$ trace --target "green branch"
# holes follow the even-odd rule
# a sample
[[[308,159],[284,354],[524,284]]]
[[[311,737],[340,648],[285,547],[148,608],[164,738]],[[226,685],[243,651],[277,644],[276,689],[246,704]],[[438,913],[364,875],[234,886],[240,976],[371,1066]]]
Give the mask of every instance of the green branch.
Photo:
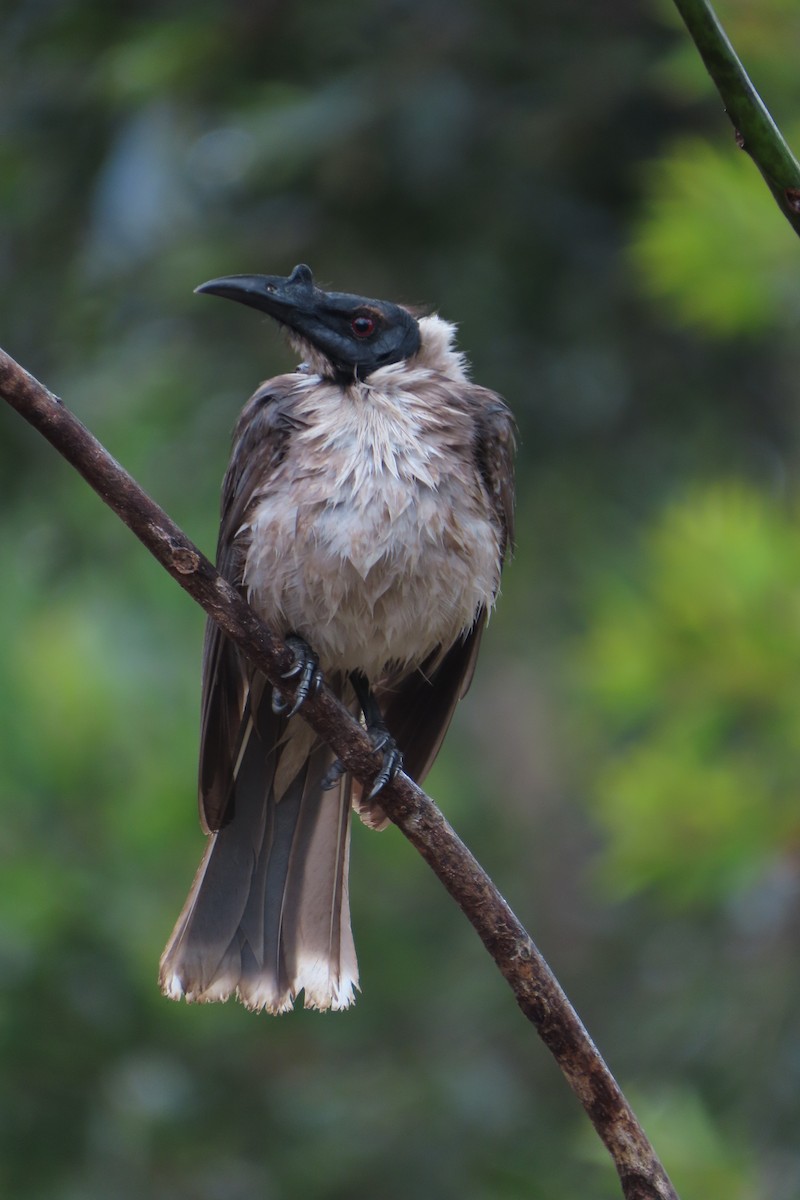
[[[675,0],[676,6],[722,99],[736,132],[737,142],[750,156],[761,173],[781,210],[800,237],[800,166],[753,85],[708,0]]]

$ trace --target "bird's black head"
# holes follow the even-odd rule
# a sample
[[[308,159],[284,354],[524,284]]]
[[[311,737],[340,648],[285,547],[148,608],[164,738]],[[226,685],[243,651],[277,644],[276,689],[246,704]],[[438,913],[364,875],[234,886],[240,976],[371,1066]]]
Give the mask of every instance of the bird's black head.
[[[418,323],[408,310],[391,303],[343,293],[327,292],[316,287],[309,266],[297,265],[289,276],[239,275],[214,279],[197,288],[196,292],[214,294],[238,301],[268,314],[324,357],[336,375],[363,379],[380,367],[410,358],[420,349],[420,336]]]

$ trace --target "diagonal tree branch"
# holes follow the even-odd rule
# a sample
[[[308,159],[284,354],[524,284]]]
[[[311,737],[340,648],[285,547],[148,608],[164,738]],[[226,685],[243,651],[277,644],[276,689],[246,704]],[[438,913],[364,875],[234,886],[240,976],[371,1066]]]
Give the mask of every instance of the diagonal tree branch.
[[[539,950],[474,857],[457,836],[431,799],[403,774],[381,792],[381,806],[419,852],[466,915],[514,992],[518,1005],[548,1047],[612,1157],[627,1200],[677,1200],[676,1193],[636,1117]],[[0,394],[74,466],[162,565],[238,645],[251,662],[272,682],[286,690],[282,674],[292,665],[293,655],[261,622],[236,590],[230,586],[177,526],[110,455],[63,403],[0,349]],[[324,686],[303,705],[302,715],[360,781],[371,782],[380,764],[363,729]]]
[[[721,97],[736,132],[737,142],[750,156],[761,173],[781,210],[800,237],[800,166],[752,83],[708,0],[675,0],[675,4]]]

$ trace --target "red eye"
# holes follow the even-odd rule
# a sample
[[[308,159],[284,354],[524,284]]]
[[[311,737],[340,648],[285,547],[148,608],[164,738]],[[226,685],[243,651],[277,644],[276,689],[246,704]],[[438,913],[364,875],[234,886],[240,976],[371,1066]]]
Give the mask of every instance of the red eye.
[[[362,315],[354,318],[351,322],[351,328],[356,337],[361,338],[366,338],[370,336],[374,333],[376,327],[376,323],[374,319],[370,317]]]

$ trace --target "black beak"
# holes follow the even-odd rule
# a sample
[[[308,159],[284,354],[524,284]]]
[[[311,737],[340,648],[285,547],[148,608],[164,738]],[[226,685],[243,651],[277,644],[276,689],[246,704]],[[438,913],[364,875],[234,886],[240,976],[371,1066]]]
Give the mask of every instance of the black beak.
[[[308,265],[297,265],[289,276],[239,275],[217,278],[203,284],[195,289],[196,293],[213,294],[239,302],[263,312],[282,323],[293,324],[290,313],[307,313],[313,309],[317,296],[312,273]]]
[[[292,331],[296,348],[308,346],[316,350],[329,365],[328,375],[363,379],[378,367],[401,361],[417,353],[420,346],[419,324],[408,311],[390,303],[345,293],[327,292],[316,287],[310,267],[300,263],[288,276],[237,275],[218,278],[202,284],[196,291],[234,300],[267,314],[281,326]]]

